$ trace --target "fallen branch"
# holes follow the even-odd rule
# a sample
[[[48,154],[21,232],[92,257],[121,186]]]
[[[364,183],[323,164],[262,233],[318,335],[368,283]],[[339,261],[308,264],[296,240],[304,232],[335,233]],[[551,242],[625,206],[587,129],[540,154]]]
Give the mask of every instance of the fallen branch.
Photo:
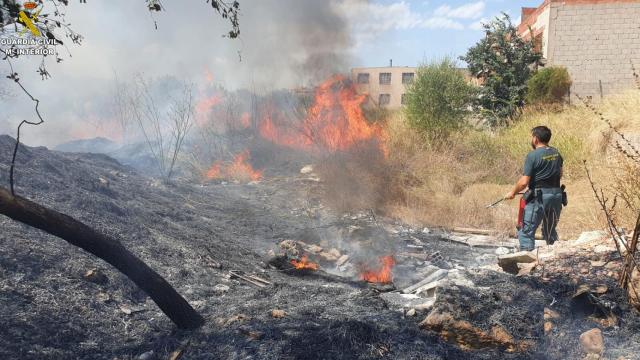
[[[18,221],[58,237],[97,256],[112,265],[128,277],[138,286],[147,293],[159,307],[180,329],[194,329],[200,327],[205,321],[170,284],[141,260],[125,248],[121,243],[66,215],[33,202],[19,196],[14,196],[4,188],[0,187],[0,213]]]

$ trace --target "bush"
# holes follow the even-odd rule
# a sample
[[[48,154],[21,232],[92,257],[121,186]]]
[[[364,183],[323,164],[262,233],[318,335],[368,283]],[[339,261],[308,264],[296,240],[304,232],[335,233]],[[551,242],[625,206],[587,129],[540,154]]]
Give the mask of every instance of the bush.
[[[468,114],[473,92],[472,86],[468,84],[462,72],[456,68],[455,63],[450,58],[448,58],[419,67],[416,72],[415,79],[409,87],[405,96],[405,114],[408,121],[411,126],[423,132],[432,140],[446,137],[453,131],[464,125],[466,115]]]
[[[568,93],[572,83],[570,76],[566,68],[562,67],[549,67],[541,70],[531,77],[527,84],[528,90],[526,100],[528,104],[535,104],[540,103],[544,104],[561,103]]]

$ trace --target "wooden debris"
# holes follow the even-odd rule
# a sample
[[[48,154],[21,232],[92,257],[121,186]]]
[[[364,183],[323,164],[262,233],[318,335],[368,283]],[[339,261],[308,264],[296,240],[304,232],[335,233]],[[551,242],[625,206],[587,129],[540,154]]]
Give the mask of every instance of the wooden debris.
[[[247,275],[240,271],[234,270],[230,271],[229,272],[230,278],[235,278],[240,279],[251,284],[262,288],[272,284],[272,283],[266,280],[261,278],[254,275]]]

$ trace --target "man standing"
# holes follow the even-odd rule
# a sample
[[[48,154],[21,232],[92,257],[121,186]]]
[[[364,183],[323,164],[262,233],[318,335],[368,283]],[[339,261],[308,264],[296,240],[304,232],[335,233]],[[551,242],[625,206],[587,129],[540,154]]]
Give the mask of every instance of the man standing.
[[[533,149],[527,156],[525,160],[523,175],[516,184],[513,190],[505,195],[505,199],[513,199],[515,195],[528,187],[528,191],[524,195],[526,205],[524,210],[523,225],[519,232],[520,250],[525,251],[533,250],[535,246],[535,235],[537,228],[541,223],[543,236],[549,245],[553,244],[558,238],[556,227],[558,223],[563,202],[563,191],[560,184],[562,175],[563,159],[557,149],[549,146],[551,131],[547,126],[539,126],[532,129],[531,145]]]

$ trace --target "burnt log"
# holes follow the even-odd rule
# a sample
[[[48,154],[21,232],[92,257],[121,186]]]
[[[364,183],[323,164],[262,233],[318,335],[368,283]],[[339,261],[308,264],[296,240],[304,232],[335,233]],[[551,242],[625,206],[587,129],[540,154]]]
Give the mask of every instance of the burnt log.
[[[150,297],[169,318],[181,329],[195,329],[204,324],[204,320],[170,284],[144,262],[129,251],[118,241],[105,235],[69,216],[48,208],[19,196],[14,196],[7,190],[0,186],[0,213],[12,219],[41,230],[58,237],[106,261],[124,274],[149,295]]]

